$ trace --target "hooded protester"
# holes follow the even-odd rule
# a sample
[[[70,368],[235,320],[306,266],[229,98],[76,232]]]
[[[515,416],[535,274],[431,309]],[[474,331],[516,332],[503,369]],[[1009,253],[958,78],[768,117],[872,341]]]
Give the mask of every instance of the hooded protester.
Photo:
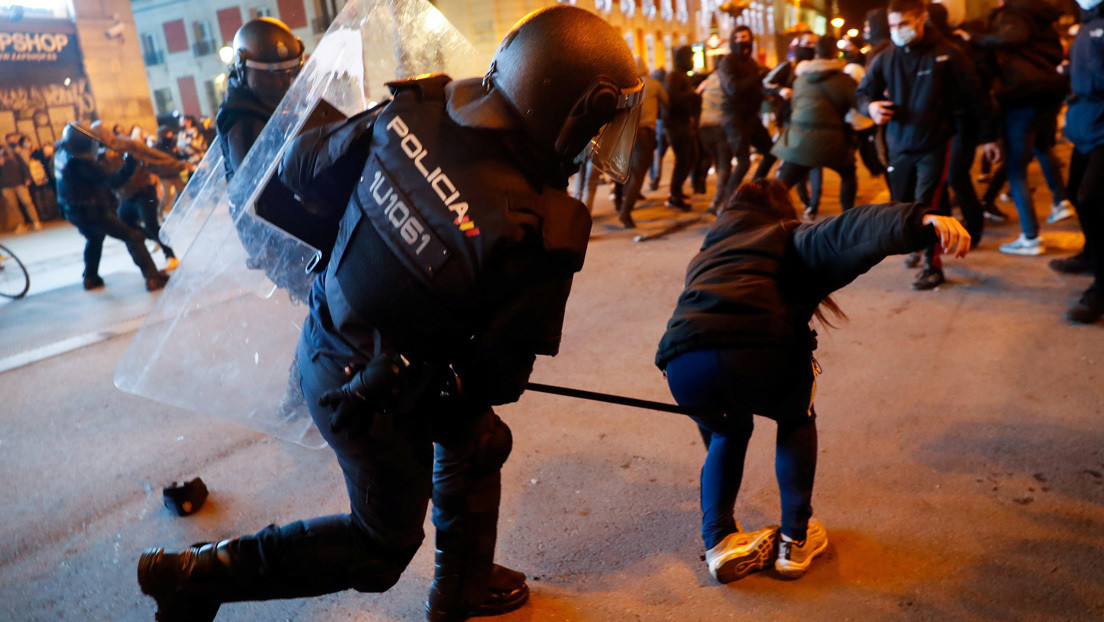
[[[684,211],[688,211],[692,208],[686,200],[683,185],[699,158],[697,124],[701,109],[701,99],[693,87],[687,74],[693,70],[693,52],[690,46],[680,46],[673,50],[673,69],[667,73],[664,85],[668,95],[669,105],[664,124],[664,129],[675,159],[669,190],[668,206]]]
[[[857,190],[856,168],[854,158],[855,140],[847,115],[856,105],[856,82],[843,71],[847,62],[839,58],[835,39],[824,35],[816,44],[817,58],[799,63],[796,68],[792,99],[793,112],[789,123],[772,149],[772,154],[782,161],[775,177],[789,189],[805,178],[811,170],[823,167],[831,168],[840,175],[840,201],[843,211],[849,210],[853,206]]]

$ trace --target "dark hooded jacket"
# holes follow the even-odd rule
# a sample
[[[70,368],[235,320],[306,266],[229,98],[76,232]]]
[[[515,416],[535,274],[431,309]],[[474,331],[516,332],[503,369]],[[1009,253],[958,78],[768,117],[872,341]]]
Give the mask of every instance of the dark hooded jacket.
[[[700,251],[691,261],[687,270],[686,285],[659,345],[655,363],[661,369],[679,355],[696,350],[762,346],[812,349],[815,345],[808,325],[822,299],[859,277],[888,255],[920,250],[935,240],[934,230],[922,224],[923,216],[931,211],[925,205],[897,203],[861,206],[811,225],[788,219],[771,207],[737,203],[728,205],[711,227]]]
[[[764,73],[764,68],[750,56],[744,56],[734,52],[723,57],[717,68],[718,75],[723,94],[722,105],[722,118],[726,124],[739,128],[757,120],[763,98],[763,89],[761,81]]]
[[[848,111],[855,107],[856,82],[842,71],[847,62],[835,59],[821,59],[798,63],[792,98],[793,111],[790,122],[770,153],[784,161],[815,168],[843,166],[854,161],[854,144],[850,125],[845,119]]]
[[[1070,49],[1070,70],[1073,95],[1066,116],[1065,132],[1079,152],[1087,153],[1104,145],[1104,4],[1083,12],[1081,28]]]
[[[693,69],[692,58],[692,49],[688,46],[683,46],[675,49],[673,54],[674,66],[673,70],[666,73],[664,85],[669,97],[668,115],[664,120],[664,129],[669,132],[691,131],[696,119],[700,116],[701,104],[700,96],[695,92],[687,73]]]
[[[1003,107],[1024,107],[1059,103],[1068,90],[1067,82],[1057,69],[1064,56],[1060,39],[1053,25],[1061,15],[1060,11],[1043,0],[1006,0],[1005,4],[992,12],[990,18],[990,32],[973,40],[974,46],[987,53],[991,73],[995,77],[994,95]]]
[[[859,111],[866,112],[871,102],[887,99],[894,103],[894,117],[886,126],[886,140],[889,153],[924,153],[936,149],[943,149],[954,132],[955,114],[960,111],[978,128],[981,142],[986,143],[995,139],[996,131],[992,121],[994,117],[990,96],[983,88],[971,62],[959,48],[946,40],[933,28],[926,28],[921,39],[906,46],[891,46],[876,57],[857,88]]]
[[[868,67],[875,57],[880,53],[893,45],[890,36],[887,14],[885,8],[877,8],[869,11],[866,15],[866,22],[869,26],[869,37],[868,42],[870,47],[865,52]]]

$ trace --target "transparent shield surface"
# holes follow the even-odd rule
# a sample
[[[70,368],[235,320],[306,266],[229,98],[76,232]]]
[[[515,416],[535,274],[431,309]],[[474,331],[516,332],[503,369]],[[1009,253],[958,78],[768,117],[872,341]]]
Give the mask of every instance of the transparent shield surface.
[[[305,272],[317,250],[256,216],[253,202],[274,174],[285,150],[321,99],[349,117],[388,97],[385,82],[424,73],[445,72],[456,78],[482,75],[488,61],[426,0],[358,0],[346,3],[230,182],[226,182],[219,148],[210,149],[181,195],[164,229],[182,256],[181,264],[142,325],[115,371],[115,383],[120,389],[174,406],[205,413],[308,446],[325,444],[312,423],[299,389],[292,358],[307,309],[303,303],[315,277]]]

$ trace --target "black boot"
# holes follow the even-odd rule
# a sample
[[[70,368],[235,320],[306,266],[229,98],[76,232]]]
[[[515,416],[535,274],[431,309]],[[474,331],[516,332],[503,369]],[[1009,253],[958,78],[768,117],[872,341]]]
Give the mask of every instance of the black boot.
[[[225,554],[221,560],[217,549],[225,543],[196,545],[179,552],[171,552],[161,548],[146,549],[140,557],[137,574],[142,592],[154,598],[158,606],[156,618],[159,622],[208,622],[213,621],[223,599],[218,597],[220,586],[229,574],[229,559]]]
[[[205,543],[194,545],[181,551],[167,551],[162,548],[149,548],[141,555],[138,566],[138,581],[143,592],[156,600],[158,605],[157,620],[161,622],[208,622],[213,621],[221,603],[307,596],[333,590],[289,589],[273,577],[266,576],[263,571],[256,539],[250,536],[214,543]]]
[[[501,615],[518,609],[528,601],[529,593],[524,574],[495,564],[488,571],[470,567],[466,560],[451,556],[438,550],[436,554],[435,575],[426,604],[426,617],[429,622],[459,622],[472,617]],[[471,589],[474,584],[480,585],[475,590]]]

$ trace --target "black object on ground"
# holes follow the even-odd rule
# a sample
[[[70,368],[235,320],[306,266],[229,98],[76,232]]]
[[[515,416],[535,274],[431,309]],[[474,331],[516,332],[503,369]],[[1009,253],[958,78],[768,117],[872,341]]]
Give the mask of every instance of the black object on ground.
[[[179,486],[174,481],[171,486],[163,489],[163,499],[165,507],[180,516],[186,516],[192,514],[201,508],[208,496],[208,490],[203,481],[198,477]]]

